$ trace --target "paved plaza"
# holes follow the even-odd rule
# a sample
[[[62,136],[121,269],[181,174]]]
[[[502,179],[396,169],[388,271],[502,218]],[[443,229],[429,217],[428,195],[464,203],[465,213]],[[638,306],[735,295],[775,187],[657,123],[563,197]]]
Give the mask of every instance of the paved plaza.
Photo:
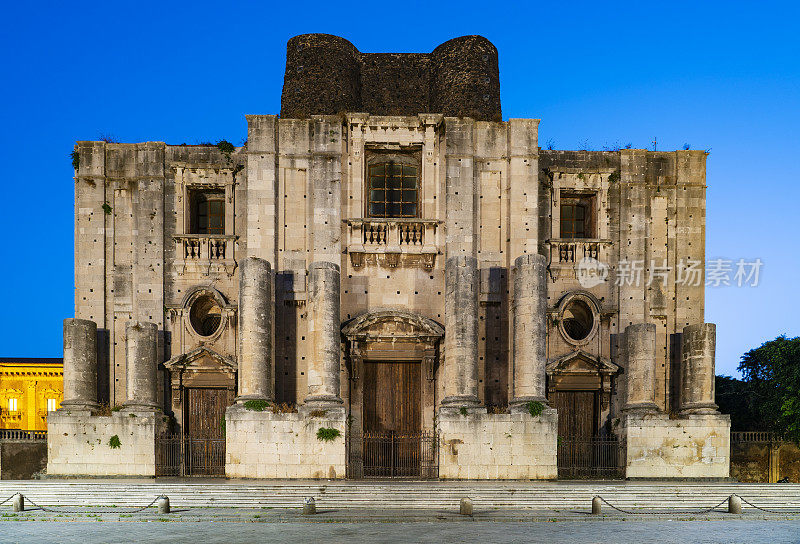
[[[0,542],[72,543],[139,542],[151,543],[201,541],[205,544],[236,542],[317,542],[353,544],[363,542],[411,542],[444,544],[449,543],[474,542],[498,544],[517,542],[578,543],[582,544],[635,542],[640,543],[793,543],[800,542],[800,520],[771,521],[738,519],[726,521],[655,520],[634,522],[622,519],[599,521],[526,522],[512,523],[482,522],[449,523],[445,522],[395,523],[231,523],[204,521],[195,523],[147,522],[119,523],[82,522],[78,523],[30,522],[10,522],[0,524]]]

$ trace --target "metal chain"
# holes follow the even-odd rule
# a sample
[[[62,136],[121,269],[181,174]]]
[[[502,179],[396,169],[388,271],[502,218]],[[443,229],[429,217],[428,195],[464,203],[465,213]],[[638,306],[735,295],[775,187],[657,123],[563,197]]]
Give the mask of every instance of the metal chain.
[[[0,505],[2,505],[4,504],[16,496],[17,495],[16,493],[4,500],[5,501],[0,502]]]
[[[150,503],[143,507],[132,510],[114,511],[102,511],[80,510],[52,509],[54,508],[42,506],[38,504],[29,498],[23,495],[24,499],[26,500],[34,506],[44,511],[55,513],[80,514],[102,513],[121,514],[131,514],[141,512],[151,507],[161,498],[166,498],[166,495],[159,495]],[[4,503],[0,503],[1,506]]]
[[[672,514],[696,514],[709,513],[715,510],[728,501],[728,497],[718,504],[710,508],[698,510],[686,511],[679,510],[659,511],[648,510],[646,511],[632,511],[623,509],[613,505],[604,498],[600,496],[597,496],[600,500],[613,509],[622,513],[634,515],[647,514],[667,515]]]
[[[758,510],[760,510],[769,513],[781,514],[785,514],[800,513],[800,511],[794,510],[773,510],[760,507],[753,504],[740,496],[737,495],[741,501]]]

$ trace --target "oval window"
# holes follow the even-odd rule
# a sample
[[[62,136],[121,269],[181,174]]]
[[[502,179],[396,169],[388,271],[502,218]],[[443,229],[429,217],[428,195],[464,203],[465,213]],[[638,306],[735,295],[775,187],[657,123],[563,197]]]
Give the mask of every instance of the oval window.
[[[593,328],[594,322],[594,318],[593,313],[587,303],[581,300],[574,300],[567,305],[563,312],[562,318],[564,331],[571,340],[580,341],[588,337]]]
[[[201,295],[193,304],[190,311],[190,321],[193,328],[198,335],[205,336],[211,336],[217,331],[221,323],[221,308],[214,298],[209,295]]]

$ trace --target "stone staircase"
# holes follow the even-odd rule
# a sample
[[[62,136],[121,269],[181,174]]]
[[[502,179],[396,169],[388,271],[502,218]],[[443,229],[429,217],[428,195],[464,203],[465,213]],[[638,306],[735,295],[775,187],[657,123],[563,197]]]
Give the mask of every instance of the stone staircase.
[[[263,508],[298,508],[305,497],[313,496],[320,508],[425,509],[457,509],[461,497],[470,497],[478,509],[538,509],[553,510],[588,509],[594,496],[599,495],[610,503],[624,509],[680,510],[710,508],[734,493],[760,507],[775,510],[800,510],[800,484],[681,483],[659,482],[571,482],[427,481],[421,482],[399,481],[311,481],[169,480],[164,481],[144,480],[46,480],[42,481],[0,481],[0,502],[18,491],[39,505],[133,507],[146,505],[159,495],[167,495],[174,507]]]

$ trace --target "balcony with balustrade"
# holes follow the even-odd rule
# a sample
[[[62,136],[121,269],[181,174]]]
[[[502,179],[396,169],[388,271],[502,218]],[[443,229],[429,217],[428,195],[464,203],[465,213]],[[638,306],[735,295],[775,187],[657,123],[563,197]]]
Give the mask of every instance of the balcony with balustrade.
[[[419,265],[431,270],[435,264],[435,257],[439,252],[437,244],[437,232],[440,221],[414,218],[369,218],[344,220],[347,225],[347,249],[353,268],[359,268],[367,264],[380,264],[393,268],[402,265]]]
[[[183,234],[174,236],[176,245],[175,252],[177,265],[182,266],[184,273],[189,270],[200,271],[207,274],[217,271],[225,271],[230,276],[235,268],[234,249],[238,236],[234,235],[204,234]]]

